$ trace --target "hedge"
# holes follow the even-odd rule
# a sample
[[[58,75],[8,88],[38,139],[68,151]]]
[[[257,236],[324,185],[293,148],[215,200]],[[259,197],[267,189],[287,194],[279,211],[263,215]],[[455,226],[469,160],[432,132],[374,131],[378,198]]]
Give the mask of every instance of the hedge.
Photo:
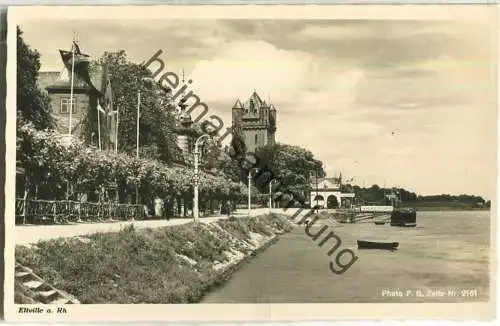
[[[23,168],[31,184],[44,185],[65,189],[68,183],[79,192],[86,192],[93,191],[114,182],[121,187],[133,189],[137,186],[149,192],[171,195],[180,195],[191,193],[194,182],[194,169],[190,167],[183,167],[168,165],[161,162],[145,158],[136,158],[124,153],[118,153],[102,151],[92,147],[85,146],[82,142],[74,140],[70,143],[66,140],[64,135],[52,130],[37,131],[31,124],[18,126],[17,145],[17,155],[18,165]],[[227,198],[236,198],[247,191],[245,185],[234,182],[222,175],[215,175],[200,171],[199,176],[199,186],[200,198],[206,197]]]

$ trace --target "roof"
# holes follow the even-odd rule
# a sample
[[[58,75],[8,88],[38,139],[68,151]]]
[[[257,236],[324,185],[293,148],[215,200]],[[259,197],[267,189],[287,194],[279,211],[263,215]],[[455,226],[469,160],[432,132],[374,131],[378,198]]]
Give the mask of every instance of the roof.
[[[60,73],[62,72],[52,71],[46,71],[42,72],[39,72],[38,79],[38,85],[41,89],[45,89],[50,85],[54,84],[59,77]]]
[[[242,109],[243,107],[243,106],[240,100],[238,98],[233,106],[233,108],[235,108]]]
[[[331,178],[322,178],[318,179],[317,183],[319,188],[325,188],[329,189],[334,188],[338,188],[340,185],[338,178],[333,177]],[[311,184],[314,188],[316,185],[316,180],[313,179],[312,183]]]
[[[248,100],[244,102],[243,108],[245,109],[246,113],[251,115],[254,114],[254,115],[259,113],[261,108],[263,107],[267,107],[268,106],[266,102],[262,100],[258,94],[254,91]]]
[[[239,99],[235,102],[233,108],[244,108],[247,113],[252,113],[251,106],[251,102],[253,102],[254,108],[257,112],[255,112],[255,113],[259,112],[260,108],[265,107],[269,108],[270,111],[276,111],[276,109],[274,105],[270,103],[268,103],[261,98],[255,90],[246,102],[245,100],[244,104],[243,105]]]
[[[60,71],[55,71],[39,72],[38,82],[41,89],[49,89],[53,88],[62,89],[71,88],[71,83],[70,74],[68,69],[64,68]],[[102,90],[103,76],[103,72],[100,68],[94,70],[90,72],[90,78],[92,83],[98,90]],[[83,79],[75,75],[73,87],[76,88],[88,88],[88,86]]]
[[[336,177],[331,177],[329,178],[323,178],[319,180],[321,181],[325,181],[333,183],[339,183],[338,178]]]
[[[257,93],[258,92],[254,91],[251,96],[250,99],[252,99],[261,105],[266,103],[264,102],[266,101],[263,101]]]

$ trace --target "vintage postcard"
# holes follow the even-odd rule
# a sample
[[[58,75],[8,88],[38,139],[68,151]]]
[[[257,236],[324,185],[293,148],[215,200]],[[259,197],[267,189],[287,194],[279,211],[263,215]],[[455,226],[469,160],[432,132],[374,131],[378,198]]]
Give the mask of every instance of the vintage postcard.
[[[285,321],[341,319],[492,319],[495,313],[497,156],[498,40],[497,7],[491,6],[365,6],[162,6],[10,7],[8,13],[8,52],[7,139],[5,315],[8,321]]]

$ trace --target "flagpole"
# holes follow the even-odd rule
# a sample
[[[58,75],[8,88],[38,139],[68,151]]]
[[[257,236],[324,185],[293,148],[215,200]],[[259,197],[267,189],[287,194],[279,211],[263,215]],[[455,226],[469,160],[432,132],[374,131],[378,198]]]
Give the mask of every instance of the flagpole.
[[[74,74],[75,54],[75,33],[73,33],[72,53],[72,61],[71,80],[70,99],[69,121],[69,134],[71,140],[72,130],[72,118],[73,100],[74,80]]]
[[[138,93],[137,112],[137,117],[136,142],[136,157],[139,158],[139,128],[140,130],[139,125],[140,109],[141,93],[139,89]]]
[[[98,104],[98,108],[97,113],[98,113],[97,117],[98,125],[98,134],[99,148],[100,152],[102,150],[101,139],[101,129],[100,116],[99,103]]]
[[[136,157],[138,160],[139,156],[139,135],[140,127],[139,129],[140,115],[140,111],[141,93],[139,88],[137,96],[138,94],[137,101],[138,99],[137,106],[137,116],[136,143]],[[139,204],[139,199],[138,186],[136,183],[136,205]]]
[[[119,116],[119,106],[117,106],[116,111],[116,126],[115,143],[115,151],[117,154],[118,150],[118,140]]]

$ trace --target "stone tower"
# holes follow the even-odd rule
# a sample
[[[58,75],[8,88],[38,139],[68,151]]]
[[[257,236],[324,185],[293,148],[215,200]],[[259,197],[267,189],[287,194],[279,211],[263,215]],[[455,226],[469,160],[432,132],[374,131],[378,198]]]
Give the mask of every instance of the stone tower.
[[[246,146],[248,152],[255,152],[256,148],[275,143],[276,121],[276,110],[274,105],[267,103],[260,98],[258,94],[254,91],[248,100],[243,104],[238,100],[234,103],[232,110],[232,121],[233,125],[239,125],[243,133]]]

